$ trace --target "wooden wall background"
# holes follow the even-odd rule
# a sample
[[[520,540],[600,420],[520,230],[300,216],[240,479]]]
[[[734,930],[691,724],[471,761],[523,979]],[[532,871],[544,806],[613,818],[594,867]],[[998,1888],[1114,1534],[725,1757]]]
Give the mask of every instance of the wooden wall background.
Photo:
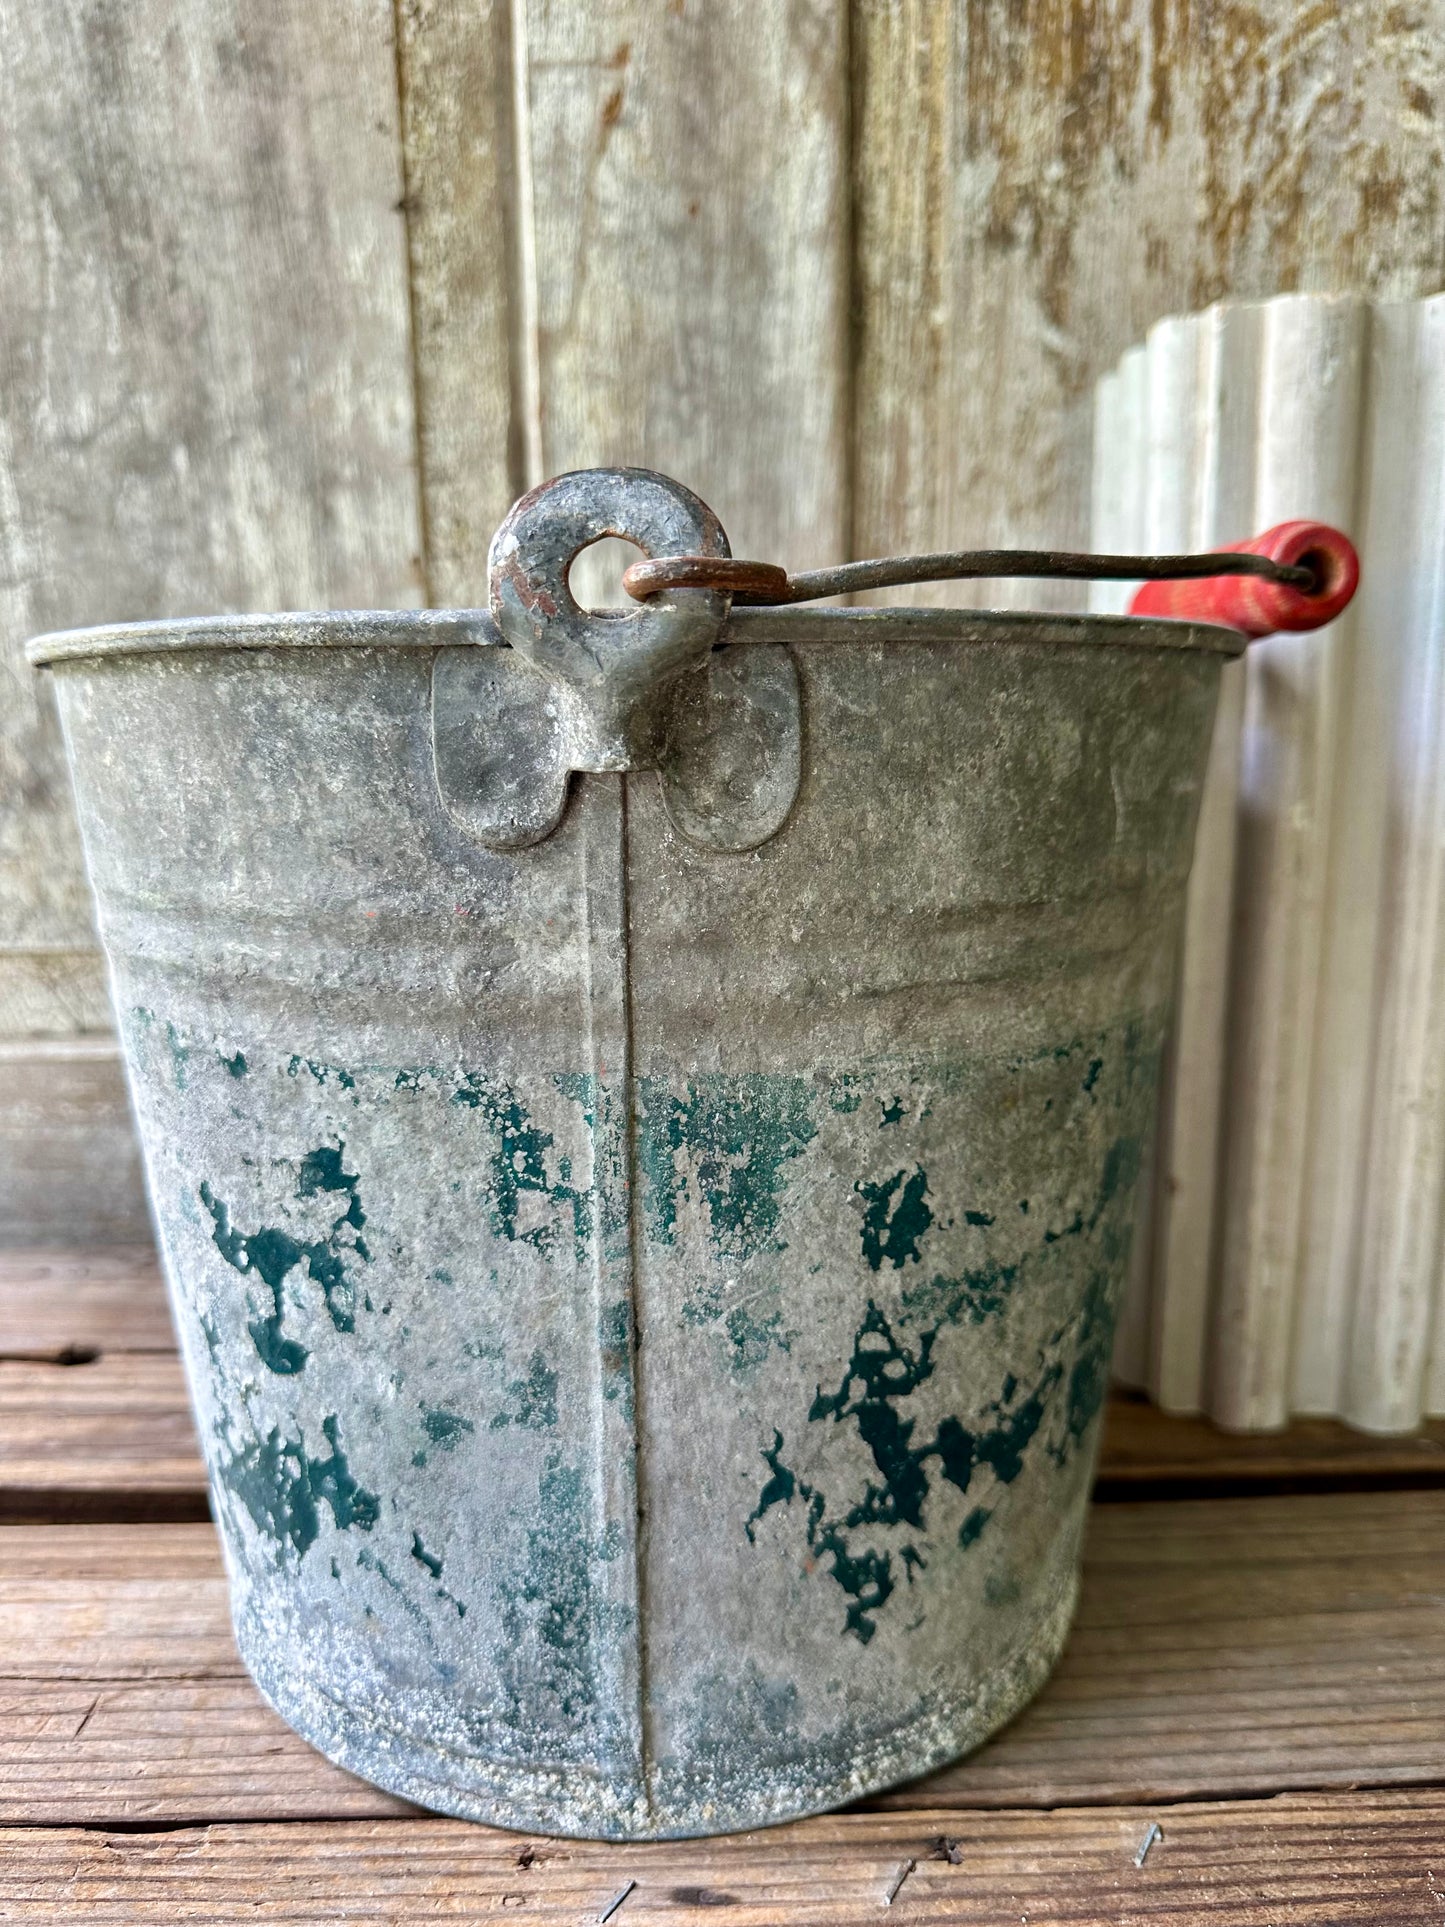
[[[849,555],[961,544],[1083,543],[1088,535],[1092,383],[1159,317],[1219,299],[1307,288],[1422,295],[1445,282],[1445,0],[756,0],[136,0],[51,0],[42,8],[0,6],[0,932],[0,1243],[142,1237],[144,1207],[53,716],[21,653],[29,633],[93,620],[244,609],[478,601],[489,532],[517,491],[551,471],[602,460],[652,463],[692,483],[721,514],[738,551],[804,567]]]

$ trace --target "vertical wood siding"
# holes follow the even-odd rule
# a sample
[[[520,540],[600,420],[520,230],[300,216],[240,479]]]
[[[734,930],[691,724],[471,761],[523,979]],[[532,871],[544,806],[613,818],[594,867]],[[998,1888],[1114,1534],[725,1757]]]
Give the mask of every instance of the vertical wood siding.
[[[419,555],[394,59],[385,0],[206,0],[206,5],[113,7],[107,0],[54,0],[39,8],[6,3],[0,17],[0,519],[0,1238],[145,1236],[145,1214],[65,775],[46,684],[24,665],[23,642],[34,631],[104,619],[255,608],[415,602]]]
[[[28,1054],[104,1035],[104,996],[54,738],[18,650],[31,629],[95,617],[305,603],[476,602],[491,528],[513,493],[548,472],[601,460],[656,464],[692,483],[720,512],[737,550],[793,564],[965,542],[1080,543],[1088,536],[1093,382],[1162,315],[1234,295],[1340,287],[1383,296],[1431,292],[1445,269],[1445,0],[1304,10],[1288,1],[1067,0],[596,0],[226,0],[124,8],[67,0],[37,12],[0,0],[0,218],[16,285],[0,312],[0,671],[8,680],[0,727],[0,1034]],[[1202,1288],[1135,1337],[1188,1402],[1206,1315]],[[920,590],[923,598],[1043,606],[1075,595],[1034,584]],[[1236,843],[1204,834],[1196,922],[1229,890]],[[1184,1189],[1154,1235],[1190,1251],[1213,1198]],[[114,1059],[101,1051],[97,1102],[111,1156],[125,1151]],[[1230,492],[1221,472],[1169,511],[1201,528]],[[1179,1053],[1174,1116],[1217,1102]],[[1239,754],[1242,716],[1222,729],[1216,759]],[[1103,501],[1115,470],[1101,458],[1094,494]]]

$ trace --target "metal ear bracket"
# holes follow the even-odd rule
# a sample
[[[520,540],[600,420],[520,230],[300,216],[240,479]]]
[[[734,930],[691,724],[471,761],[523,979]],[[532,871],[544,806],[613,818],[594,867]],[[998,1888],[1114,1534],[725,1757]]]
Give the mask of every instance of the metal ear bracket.
[[[800,779],[800,702],[796,670],[785,648],[765,643],[720,648],[730,598],[717,588],[672,588],[625,612],[588,612],[577,606],[567,578],[582,549],[610,534],[635,542],[649,557],[688,553],[727,558],[727,537],[710,509],[681,485],[646,469],[601,469],[567,473],[522,496],[499,527],[490,550],[490,607],[506,648],[451,648],[437,652],[432,681],[433,751],[438,792],[451,818],[485,846],[500,850],[522,849],[551,835],[565,813],[570,772],[659,769],[668,813],[683,836],[707,849],[736,852],[756,847],[782,826]]]

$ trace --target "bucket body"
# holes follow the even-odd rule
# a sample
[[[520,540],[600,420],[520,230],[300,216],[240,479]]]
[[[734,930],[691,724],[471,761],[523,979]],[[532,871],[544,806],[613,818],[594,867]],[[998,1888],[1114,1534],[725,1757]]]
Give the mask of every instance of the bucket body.
[[[923,611],[736,612],[689,677],[728,725],[673,729],[654,766],[567,773],[556,824],[510,849],[474,832],[467,781],[512,782],[515,733],[488,677],[508,650],[484,614],[282,618],[96,632],[39,649],[54,670],[160,1238],[248,1667],[285,1719],[335,1761],[426,1806],[517,1828],[620,1838],[712,1833],[818,1811],[935,1767],[976,1745],[1037,1690],[1064,1641],[1169,998],[1224,637],[1179,624]],[[722,848],[699,821],[772,785],[790,791],[782,818],[751,848]],[[736,729],[736,679],[787,690],[753,731]]]

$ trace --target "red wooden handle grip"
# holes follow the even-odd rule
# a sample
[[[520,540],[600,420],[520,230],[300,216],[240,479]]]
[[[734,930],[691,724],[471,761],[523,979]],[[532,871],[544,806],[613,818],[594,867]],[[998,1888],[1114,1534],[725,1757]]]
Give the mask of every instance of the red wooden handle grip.
[[[1151,582],[1134,593],[1128,613],[1218,623],[1255,638],[1280,632],[1316,629],[1336,617],[1352,599],[1359,580],[1359,559],[1349,539],[1335,528],[1316,522],[1300,520],[1282,523],[1260,535],[1219,552],[1262,554],[1285,565],[1307,565],[1315,571],[1319,587],[1310,591],[1256,577],[1230,576]]]

